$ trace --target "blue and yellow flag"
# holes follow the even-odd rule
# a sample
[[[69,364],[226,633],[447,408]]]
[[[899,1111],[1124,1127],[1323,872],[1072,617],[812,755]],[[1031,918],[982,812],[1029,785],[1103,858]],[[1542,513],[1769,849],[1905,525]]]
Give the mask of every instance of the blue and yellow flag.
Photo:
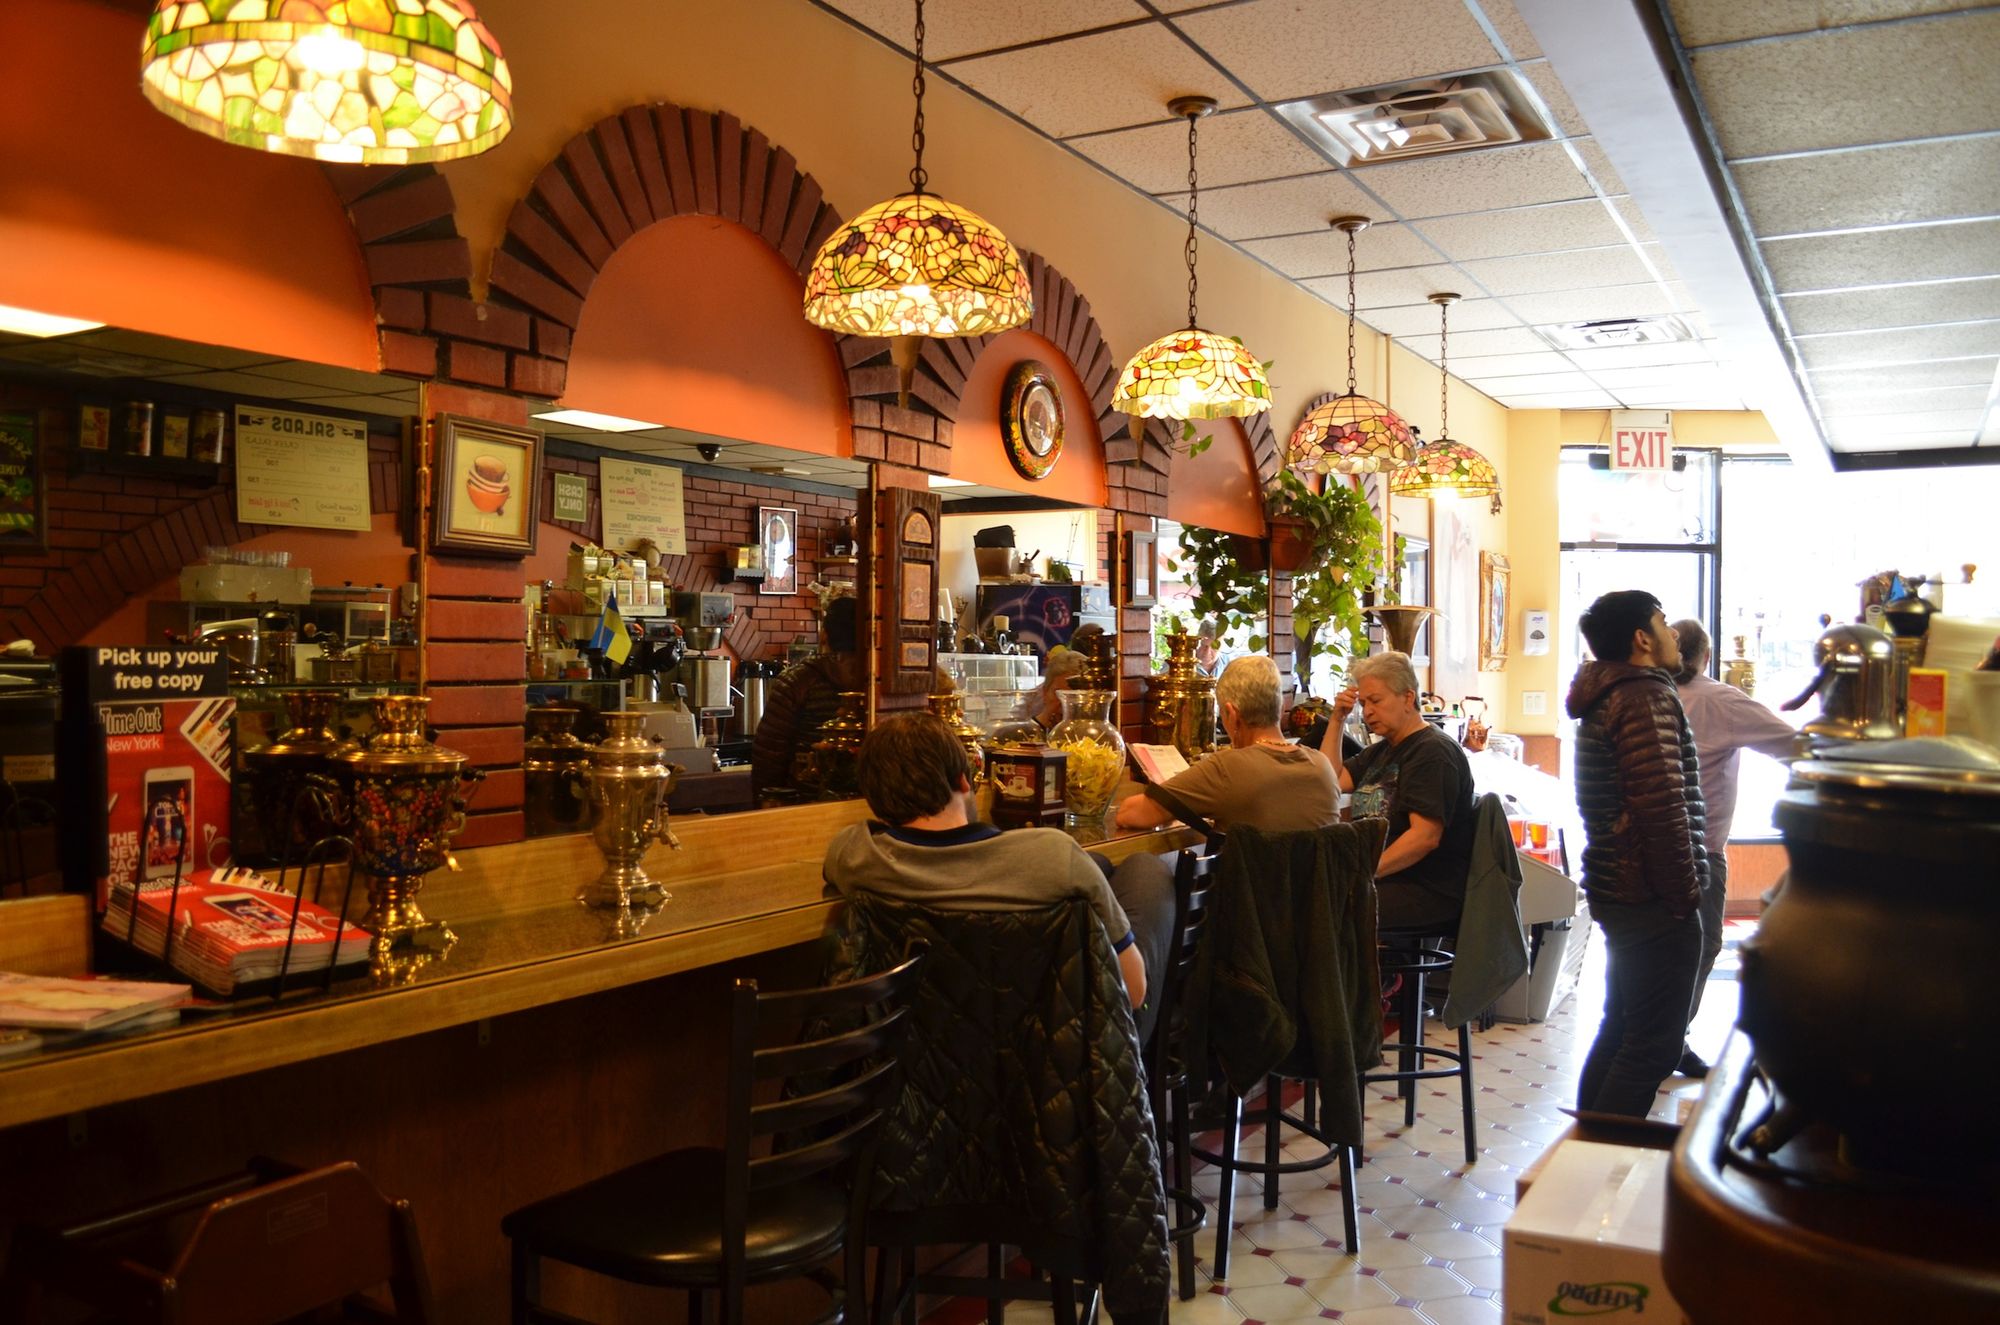
[[[629,655],[632,649],[630,634],[619,612],[615,594],[608,592],[602,614],[591,639],[591,647],[600,651],[613,665],[621,665]]]

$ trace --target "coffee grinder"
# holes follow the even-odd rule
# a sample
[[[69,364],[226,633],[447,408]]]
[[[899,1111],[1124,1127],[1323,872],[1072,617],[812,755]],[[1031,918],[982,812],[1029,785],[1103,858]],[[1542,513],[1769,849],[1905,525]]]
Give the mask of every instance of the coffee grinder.
[[[734,597],[725,593],[676,593],[674,605],[689,652],[682,657],[676,677],[686,691],[690,708],[697,715],[711,746],[718,745],[724,728],[735,715],[730,658],[721,650],[723,630],[733,618]]]

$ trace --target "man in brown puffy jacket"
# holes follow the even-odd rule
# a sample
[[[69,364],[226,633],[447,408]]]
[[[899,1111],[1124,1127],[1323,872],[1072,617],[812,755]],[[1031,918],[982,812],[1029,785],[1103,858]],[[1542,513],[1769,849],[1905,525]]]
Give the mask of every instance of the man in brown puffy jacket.
[[[1698,905],[1705,877],[1704,812],[1695,747],[1671,674],[1679,665],[1678,644],[1654,595],[1631,589],[1601,596],[1579,623],[1595,659],[1580,666],[1567,698],[1567,712],[1578,721],[1575,774],[1577,800],[1589,841],[1583,856],[1583,884],[1607,949],[1607,999],[1601,1027],[1583,1068],[1578,1096],[1581,1109],[1640,1117],[1649,1113],[1656,1091],[1678,1063],[1703,945]]]

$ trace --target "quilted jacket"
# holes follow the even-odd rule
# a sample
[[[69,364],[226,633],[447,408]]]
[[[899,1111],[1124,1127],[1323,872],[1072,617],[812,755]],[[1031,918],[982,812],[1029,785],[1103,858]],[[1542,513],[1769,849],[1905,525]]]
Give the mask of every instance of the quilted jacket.
[[[1577,721],[1575,779],[1578,807],[1589,839],[1582,859],[1584,888],[1594,898],[1633,905],[1658,900],[1674,918],[1684,919],[1695,910],[1707,873],[1704,839],[1705,815],[1695,743],[1670,674],[1621,662],[1589,661],[1578,669],[1567,700],[1567,712]]]
[[[914,938],[928,943],[928,957],[903,1056],[905,1079],[898,1105],[884,1123],[875,1165],[870,1238],[900,1224],[920,1232],[914,1241],[997,1240],[1021,1244],[1038,1262],[1100,1284],[1114,1322],[1164,1322],[1169,1292],[1165,1207],[1156,1142],[1130,1005],[1108,936],[1084,899],[1016,912],[948,912],[902,903],[857,892],[832,930],[828,978],[845,979],[884,967]]]
[[[1198,1079],[1213,1059],[1231,1092],[1241,1097],[1273,1071],[1320,1082],[1321,1128],[1331,1140],[1358,1145],[1363,1141],[1360,1076],[1380,1062],[1382,1037],[1374,875],[1388,827],[1385,819],[1369,818],[1316,830],[1270,835],[1240,824],[1228,834],[1209,896],[1209,919],[1186,999],[1188,1021],[1187,1062]]]

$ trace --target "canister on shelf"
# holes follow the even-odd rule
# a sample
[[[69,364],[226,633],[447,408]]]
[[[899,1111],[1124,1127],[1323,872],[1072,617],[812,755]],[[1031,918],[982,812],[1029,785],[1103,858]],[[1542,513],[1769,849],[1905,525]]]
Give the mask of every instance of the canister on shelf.
[[[129,456],[148,456],[152,454],[154,405],[151,401],[131,401],[125,407],[118,436],[120,453]]]
[[[192,418],[190,433],[189,458],[202,463],[217,464],[221,463],[224,441],[225,417],[222,409],[210,407],[196,410]]]

